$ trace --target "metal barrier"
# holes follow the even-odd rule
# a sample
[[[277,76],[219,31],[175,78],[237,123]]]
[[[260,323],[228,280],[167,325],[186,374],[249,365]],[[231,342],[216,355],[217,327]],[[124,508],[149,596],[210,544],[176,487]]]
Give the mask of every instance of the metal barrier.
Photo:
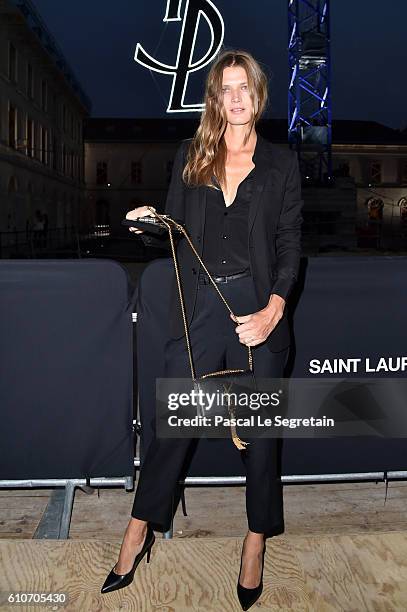
[[[34,539],[68,539],[75,491],[76,486],[88,494],[92,494],[95,488],[123,486],[126,491],[132,490],[134,486],[134,478],[130,477],[120,478],[59,479],[40,479],[0,480],[0,488],[55,488],[50,497],[47,507],[34,535]],[[283,484],[300,484],[361,481],[381,481],[387,483],[391,480],[407,480],[407,471],[403,470],[390,471],[360,472],[329,474],[288,475],[281,478]],[[247,479],[243,476],[207,476],[203,477],[193,476],[178,481],[182,486],[195,485],[201,486],[222,485],[245,485]],[[163,539],[173,538],[173,520],[170,529],[163,533]],[[133,419],[134,430],[141,431],[141,425],[139,420]],[[134,467],[139,469],[141,464],[140,457],[135,456],[134,461]],[[137,313],[132,313],[132,322],[137,323]],[[185,500],[183,496],[182,501],[185,510]],[[62,492],[59,488],[63,488]]]
[[[40,479],[4,480],[0,481],[0,488],[55,488],[51,495],[46,508],[34,534],[33,539],[68,539],[75,492],[76,487],[80,488],[89,495],[95,491],[92,487],[118,486],[122,485],[127,490],[133,489],[134,485],[134,480],[131,476],[125,478],[101,478],[79,479]],[[61,486],[63,490],[59,489]]]

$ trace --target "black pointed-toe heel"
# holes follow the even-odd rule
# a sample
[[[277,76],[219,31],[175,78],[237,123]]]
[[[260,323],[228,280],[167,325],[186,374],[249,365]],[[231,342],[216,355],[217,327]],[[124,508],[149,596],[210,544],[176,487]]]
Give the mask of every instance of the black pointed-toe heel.
[[[242,586],[239,581],[242,566],[243,552],[243,546],[242,549],[239,576],[237,584],[237,593],[240,604],[243,610],[246,611],[257,601],[261,594],[263,589],[263,575],[264,563],[265,545],[265,541],[264,544],[262,558],[262,568],[261,573],[260,582],[258,586],[253,588],[247,588]]]
[[[126,587],[133,581],[135,571],[138,565],[147,552],[147,564],[150,560],[151,549],[155,541],[155,536],[153,530],[148,523],[147,527],[147,531],[142,549],[136,556],[132,568],[127,574],[121,575],[114,572],[115,565],[110,572],[105,581],[101,589],[101,593],[105,593]]]

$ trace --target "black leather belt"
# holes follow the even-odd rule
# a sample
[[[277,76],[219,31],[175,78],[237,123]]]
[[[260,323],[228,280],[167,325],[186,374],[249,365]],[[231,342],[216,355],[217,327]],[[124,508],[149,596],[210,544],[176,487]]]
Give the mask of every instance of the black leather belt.
[[[247,276],[251,276],[251,270],[247,270],[242,272],[234,274],[222,276],[211,276],[216,284],[222,283],[226,283],[236,279],[242,278]],[[207,274],[200,272],[198,280],[199,284],[204,284],[202,285],[210,284],[211,282]]]

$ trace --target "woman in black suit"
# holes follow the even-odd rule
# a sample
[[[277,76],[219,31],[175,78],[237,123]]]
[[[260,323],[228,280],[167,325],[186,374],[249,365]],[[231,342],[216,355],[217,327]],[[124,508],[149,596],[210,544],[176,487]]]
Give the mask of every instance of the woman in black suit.
[[[225,368],[244,368],[247,364],[247,346],[252,347],[254,375],[263,378],[282,377],[289,350],[290,339],[285,307],[287,298],[297,278],[299,264],[302,215],[301,183],[296,153],[270,143],[257,134],[255,127],[267,103],[267,78],[256,60],[246,51],[225,51],[213,64],[207,78],[205,94],[205,110],[194,138],[183,142],[176,153],[165,213],[183,222],[204,263],[237,316],[234,323],[203,269],[199,266],[185,239],[179,241],[177,251],[192,349],[197,375]],[[155,438],[148,449],[140,474],[130,520],[123,541],[118,561],[106,579],[102,593],[126,586],[132,581],[135,569],[145,553],[148,558],[154,541],[153,525],[168,528],[172,517],[172,498],[191,439],[173,439]],[[265,540],[284,531],[282,485],[278,471],[279,447],[277,438],[252,438],[249,445],[241,451],[246,470],[246,503],[248,530],[243,543],[237,592],[242,608],[247,610],[261,595]],[[170,318],[170,339],[166,347],[165,377],[190,377],[190,372],[183,325],[174,277]],[[145,205],[128,212],[127,219],[152,214]]]

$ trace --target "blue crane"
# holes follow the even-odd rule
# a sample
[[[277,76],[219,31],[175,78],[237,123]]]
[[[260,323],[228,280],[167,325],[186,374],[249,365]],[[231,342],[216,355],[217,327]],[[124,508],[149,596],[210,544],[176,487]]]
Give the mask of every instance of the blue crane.
[[[301,169],[305,182],[312,184],[333,184],[331,154],[332,132],[330,87],[330,45],[329,0],[288,0],[288,47],[289,69],[288,108],[288,139],[290,146],[297,149]]]

